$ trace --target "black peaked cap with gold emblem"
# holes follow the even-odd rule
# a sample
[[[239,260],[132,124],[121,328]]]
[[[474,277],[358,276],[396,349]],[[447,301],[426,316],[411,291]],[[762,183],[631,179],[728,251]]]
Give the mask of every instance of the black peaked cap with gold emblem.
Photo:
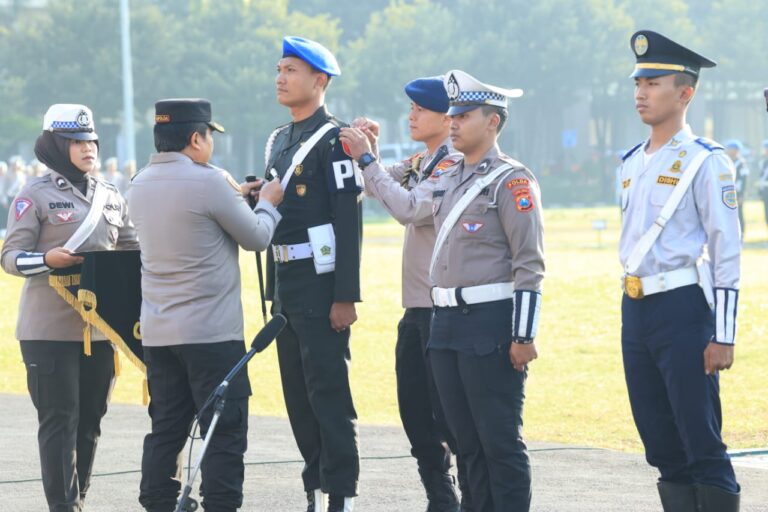
[[[636,57],[636,65],[634,71],[630,76],[631,78],[642,77],[654,77],[678,73],[686,73],[698,79],[701,68],[709,68],[717,66],[715,62],[683,46],[660,34],[649,30],[642,30],[635,33],[631,38],[631,48]]]

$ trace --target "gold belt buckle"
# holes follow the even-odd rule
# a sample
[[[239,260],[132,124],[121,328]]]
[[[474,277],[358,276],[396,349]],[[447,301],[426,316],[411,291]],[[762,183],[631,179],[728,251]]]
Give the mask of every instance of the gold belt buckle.
[[[635,276],[628,275],[624,277],[624,287],[625,291],[630,298],[635,299],[642,299],[644,296],[641,279],[642,278]]]

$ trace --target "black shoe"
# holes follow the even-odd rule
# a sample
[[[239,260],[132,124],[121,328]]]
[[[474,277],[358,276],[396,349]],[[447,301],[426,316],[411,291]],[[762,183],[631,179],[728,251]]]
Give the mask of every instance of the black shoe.
[[[455,484],[453,476],[446,472],[435,470],[429,470],[418,468],[422,483],[426,491],[428,502],[428,506],[425,512],[459,512],[460,508],[459,500],[456,493]]]
[[[657,486],[664,512],[697,512],[696,496],[695,487],[691,484],[682,484],[670,482],[660,481]]]
[[[738,512],[740,507],[740,493],[733,493],[715,486],[697,485],[695,487],[698,504],[698,512]]]
[[[330,495],[328,502],[328,512],[352,512],[354,502],[354,498],[337,495]]]

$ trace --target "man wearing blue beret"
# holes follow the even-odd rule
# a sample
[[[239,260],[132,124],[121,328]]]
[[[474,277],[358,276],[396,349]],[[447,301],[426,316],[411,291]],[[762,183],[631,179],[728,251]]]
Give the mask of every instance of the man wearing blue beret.
[[[362,212],[359,200],[362,184],[359,170],[339,139],[339,128],[346,125],[329,113],[324,104],[325,94],[332,78],[342,73],[333,54],[319,43],[299,37],[286,37],[283,42],[283,54],[277,65],[276,90],[278,102],[289,110],[292,122],[280,127],[270,136],[265,153],[267,176],[281,181],[285,194],[279,209],[282,221],[275,233],[267,259],[267,296],[272,302],[272,312],[284,314],[289,323],[276,339],[284,398],[295,439],[305,462],[302,476],[308,502],[307,512],[325,512],[325,498],[328,494],[328,512],[350,512],[358,486],[359,460],[357,437],[357,418],[349,386],[350,326],[357,320],[355,303],[360,301],[359,269],[362,232]]]
[[[431,197],[437,175],[458,161],[462,155],[453,149],[449,135],[450,120],[446,114],[450,105],[441,76],[414,79],[405,86],[405,93],[412,102],[408,119],[411,139],[425,144],[425,149],[401,162],[386,168],[377,161],[363,168],[366,192],[379,200],[391,215],[405,226],[402,266],[402,301],[405,312],[399,323],[396,350],[396,371],[399,412],[407,436],[411,444],[411,453],[417,460],[419,473],[429,501],[427,512],[453,512],[459,509],[453,478],[449,472],[452,451],[456,453],[456,444],[447,427],[429,364],[425,356],[426,344],[429,337],[432,306],[428,273],[428,265],[436,237],[431,211]],[[357,144],[343,128],[341,140],[348,141],[353,158],[359,159],[368,151],[374,152],[379,132],[379,124],[361,117],[352,124],[367,135],[370,144]],[[463,464],[458,461],[463,510],[470,510],[470,498]]]

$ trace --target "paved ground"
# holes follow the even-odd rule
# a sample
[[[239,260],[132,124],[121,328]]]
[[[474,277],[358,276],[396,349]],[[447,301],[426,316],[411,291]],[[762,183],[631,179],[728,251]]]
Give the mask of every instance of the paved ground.
[[[602,450],[541,443],[530,443],[534,474],[534,512],[570,512],[603,511],[639,512],[660,511],[654,487],[655,473],[640,456]],[[281,418],[251,417],[247,460],[244,511],[273,512],[297,512],[303,509],[304,498],[299,474],[302,466],[287,421]],[[113,404],[103,424],[103,434],[95,467],[95,474],[85,510],[91,512],[140,511],[137,500],[142,439],[150,423],[143,407]],[[426,506],[413,460],[409,458],[407,441],[401,429],[392,427],[362,426],[361,431],[361,450],[362,454],[360,494],[355,510],[365,512],[422,512]],[[0,497],[0,511],[27,512],[45,510],[37,458],[35,412],[27,396],[0,395]],[[743,488],[743,512],[768,512],[768,460],[764,457],[738,457],[737,473]]]

